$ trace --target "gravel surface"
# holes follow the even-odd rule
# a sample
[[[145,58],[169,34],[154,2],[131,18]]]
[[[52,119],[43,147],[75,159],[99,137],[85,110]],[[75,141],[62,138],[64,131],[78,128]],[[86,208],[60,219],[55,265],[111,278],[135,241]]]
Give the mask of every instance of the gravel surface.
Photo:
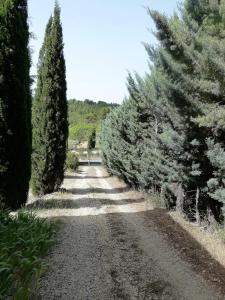
[[[214,300],[225,299],[225,297],[218,295],[213,287],[194,271],[191,265],[184,260],[157,229],[157,227],[146,214],[151,213],[152,209],[151,205],[146,203],[142,194],[128,189],[124,183],[113,177],[109,177],[106,171],[101,167],[88,167],[82,166],[77,173],[66,177],[61,193],[56,193],[31,202],[27,206],[36,210],[41,217],[60,218],[62,225],[57,238],[57,242],[48,258],[49,267],[41,282],[40,293],[37,299],[86,300],[136,299],[195,300]]]

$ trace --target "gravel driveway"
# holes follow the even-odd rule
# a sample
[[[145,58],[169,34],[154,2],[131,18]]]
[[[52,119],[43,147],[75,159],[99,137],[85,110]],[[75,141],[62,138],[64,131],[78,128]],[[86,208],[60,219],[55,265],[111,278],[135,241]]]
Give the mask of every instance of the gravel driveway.
[[[41,282],[39,299],[84,300],[138,299],[193,300],[210,300],[225,299],[225,297],[218,295],[215,288],[210,283],[205,281],[201,275],[196,273],[190,264],[183,259],[178,250],[171,246],[166,239],[160,232],[152,220],[154,216],[154,211],[150,205],[146,203],[141,193],[132,191],[123,183],[116,178],[108,176],[107,172],[101,167],[90,167],[82,166],[77,173],[66,177],[61,193],[55,193],[28,205],[33,209],[38,209],[37,213],[43,217],[60,217],[62,225],[57,238],[57,242],[48,258],[49,267]]]

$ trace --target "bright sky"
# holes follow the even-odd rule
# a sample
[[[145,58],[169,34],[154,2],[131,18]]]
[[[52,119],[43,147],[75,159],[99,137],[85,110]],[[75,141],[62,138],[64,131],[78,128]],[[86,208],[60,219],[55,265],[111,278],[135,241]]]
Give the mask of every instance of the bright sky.
[[[144,74],[148,70],[147,55],[145,50],[141,42],[155,43],[155,40],[151,32],[155,28],[145,9],[146,6],[170,14],[177,9],[177,0],[76,0],[59,0],[62,11],[62,19],[64,35],[66,66],[67,66],[68,99],[75,98],[80,100],[89,99],[98,101],[98,100],[121,103],[127,91],[126,86],[127,71],[136,71],[140,74]],[[54,7],[54,0],[29,0],[30,30],[36,37],[31,42],[31,47],[33,51],[33,61],[32,74],[36,74],[36,66],[38,58],[38,54],[43,41],[46,24]]]

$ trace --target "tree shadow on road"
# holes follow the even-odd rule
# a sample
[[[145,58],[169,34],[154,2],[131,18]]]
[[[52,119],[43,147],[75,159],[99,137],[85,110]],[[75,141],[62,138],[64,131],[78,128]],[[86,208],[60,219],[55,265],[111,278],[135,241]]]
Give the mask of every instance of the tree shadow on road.
[[[31,210],[36,209],[40,209],[38,210],[45,209],[69,209],[90,208],[94,208],[99,209],[103,206],[112,205],[112,206],[116,205],[117,206],[121,205],[136,204],[145,202],[146,201],[142,198],[138,199],[125,199],[115,200],[96,198],[82,198],[78,199],[45,199],[41,199],[37,200],[33,203],[27,204],[26,208]]]
[[[83,176],[85,177],[74,175],[67,175],[66,174],[65,179],[81,179],[85,180],[90,179],[106,179],[111,177],[109,176],[104,176],[100,177],[94,176]]]
[[[76,188],[70,189],[66,189],[66,193],[71,194],[77,195],[94,194],[103,194],[101,193],[108,194],[117,194],[131,191],[131,189],[130,188],[126,186],[127,187],[115,188],[111,189],[95,188],[91,188],[82,189]]]

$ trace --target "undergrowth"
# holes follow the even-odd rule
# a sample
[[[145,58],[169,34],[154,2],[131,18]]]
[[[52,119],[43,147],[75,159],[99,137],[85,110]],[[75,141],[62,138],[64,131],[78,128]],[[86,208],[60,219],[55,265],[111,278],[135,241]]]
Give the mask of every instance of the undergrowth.
[[[166,208],[166,206],[162,198],[159,193],[152,191],[147,192],[149,193],[145,193],[145,198],[147,202],[152,203],[150,204],[154,207],[152,208]]]
[[[39,285],[39,281],[45,267],[45,265],[42,259],[47,254],[49,249],[53,243],[53,239],[56,228],[54,224],[42,219],[37,218],[32,212],[19,211],[15,216],[11,216],[8,212],[0,211],[0,299],[26,300],[30,298],[35,299],[35,295]]]
[[[67,170],[72,172],[76,171],[76,168],[77,170],[79,164],[79,160],[77,155],[71,151],[70,150],[67,154],[66,164],[66,168]]]

